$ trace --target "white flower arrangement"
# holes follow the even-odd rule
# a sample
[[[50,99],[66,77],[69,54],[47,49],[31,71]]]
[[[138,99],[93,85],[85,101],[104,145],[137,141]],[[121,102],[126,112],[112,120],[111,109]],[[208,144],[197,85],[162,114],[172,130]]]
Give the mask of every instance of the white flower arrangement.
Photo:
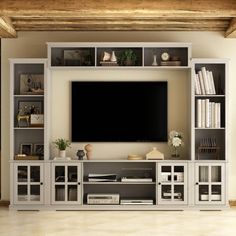
[[[168,143],[169,145],[170,146],[174,147],[174,152],[172,156],[179,156],[177,149],[182,146],[183,146],[184,142],[183,144],[183,137],[182,133],[178,132],[174,130],[172,130],[171,132],[170,130],[169,137]]]
[[[179,147],[183,145],[183,140],[182,142],[183,137],[181,133],[174,130],[172,130],[171,132],[170,130],[169,137],[169,144],[170,146]]]

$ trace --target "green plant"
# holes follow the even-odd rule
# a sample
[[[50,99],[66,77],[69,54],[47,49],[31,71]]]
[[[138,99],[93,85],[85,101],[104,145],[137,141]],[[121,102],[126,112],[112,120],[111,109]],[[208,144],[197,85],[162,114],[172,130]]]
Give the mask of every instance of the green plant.
[[[67,147],[70,147],[71,144],[70,141],[62,138],[59,138],[57,139],[52,143],[55,145],[56,149],[57,148],[62,151],[62,150],[66,150]]]
[[[136,63],[135,62],[137,59],[137,57],[135,53],[132,49],[128,49],[124,51],[123,52],[120,57],[120,59],[123,65],[125,61],[132,61],[132,63]]]

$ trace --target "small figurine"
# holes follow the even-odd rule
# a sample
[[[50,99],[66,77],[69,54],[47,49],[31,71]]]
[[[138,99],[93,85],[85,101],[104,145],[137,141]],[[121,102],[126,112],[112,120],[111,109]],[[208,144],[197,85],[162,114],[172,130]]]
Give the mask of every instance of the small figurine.
[[[27,124],[28,127],[29,125],[30,115],[26,114],[22,108],[20,108],[17,115],[17,119],[18,127],[20,127],[20,122],[21,120],[25,120]]]
[[[91,144],[87,144],[85,147],[87,159],[90,160],[92,156],[92,145]]]

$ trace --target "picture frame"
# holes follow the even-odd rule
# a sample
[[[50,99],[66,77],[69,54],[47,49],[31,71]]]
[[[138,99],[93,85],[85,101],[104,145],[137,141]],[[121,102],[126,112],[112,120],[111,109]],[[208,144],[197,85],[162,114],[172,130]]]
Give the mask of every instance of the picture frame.
[[[20,154],[25,154],[27,156],[31,156],[32,154],[33,148],[33,144],[31,143],[21,143],[20,146]]]
[[[44,75],[42,74],[20,74],[20,95],[43,95],[44,93]]]
[[[67,66],[80,66],[82,65],[83,57],[81,50],[77,49],[66,49],[63,51],[64,65]]]
[[[43,101],[37,100],[38,101],[32,100],[19,100],[18,103],[18,111],[22,110],[22,115],[24,115],[29,114],[27,115],[34,114],[43,114]]]
[[[44,144],[42,143],[36,143],[35,145],[34,143],[34,147],[33,151],[34,155],[40,156],[44,156]]]

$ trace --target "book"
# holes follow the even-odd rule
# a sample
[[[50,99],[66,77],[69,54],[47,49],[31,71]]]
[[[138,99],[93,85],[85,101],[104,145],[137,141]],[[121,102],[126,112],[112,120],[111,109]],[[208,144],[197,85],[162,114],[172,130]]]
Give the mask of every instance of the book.
[[[202,109],[202,104],[201,99],[198,99],[197,102],[197,128],[201,128],[202,126],[202,121],[201,117]]]
[[[200,82],[202,94],[205,95],[206,93],[204,84],[202,72],[200,71],[199,70],[198,74]]]
[[[195,74],[195,94],[199,95],[202,94],[201,89],[200,82],[198,74]]]
[[[206,99],[205,102],[205,127],[208,128],[210,127],[210,123],[209,119],[210,115],[209,116],[210,111],[209,106],[209,99]]]
[[[216,92],[214,80],[212,71],[209,71],[210,80],[212,85],[212,91],[213,93],[211,94],[216,94]]]
[[[201,100],[201,128],[205,128],[206,124],[206,100],[202,99],[204,100]]]
[[[205,67],[202,67],[201,70],[203,78],[205,89],[205,94],[210,94],[209,80],[208,79],[206,69]]]

